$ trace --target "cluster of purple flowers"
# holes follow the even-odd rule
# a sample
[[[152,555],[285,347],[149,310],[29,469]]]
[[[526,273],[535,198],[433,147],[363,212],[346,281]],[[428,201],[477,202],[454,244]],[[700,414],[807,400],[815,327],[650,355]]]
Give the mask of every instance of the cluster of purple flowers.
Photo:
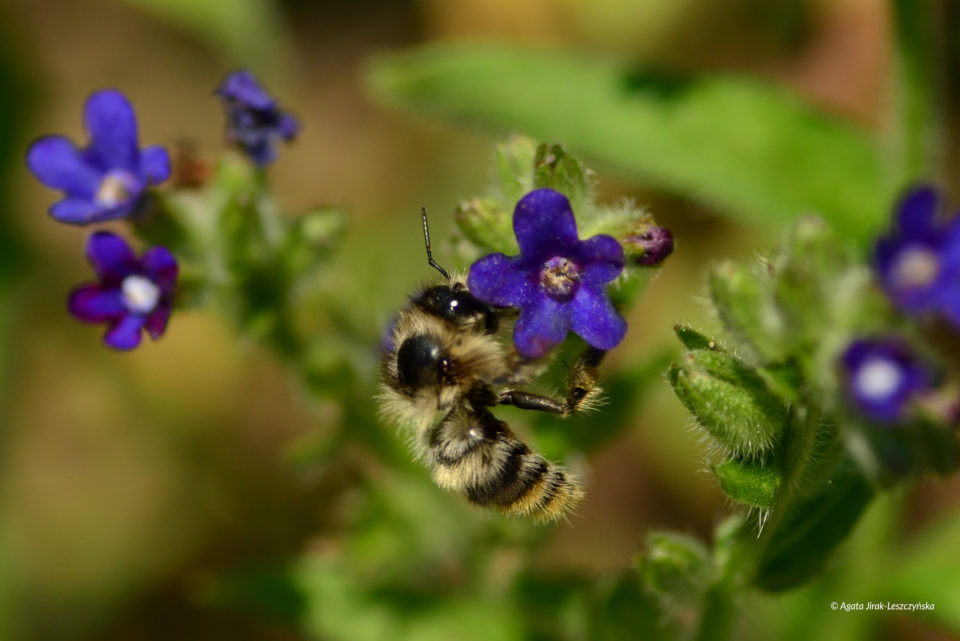
[[[63,192],[63,198],[51,206],[48,213],[57,221],[80,226],[139,215],[149,188],[166,181],[172,173],[169,153],[162,146],[139,147],[136,113],[127,98],[117,90],[100,90],[88,97],[84,109],[84,122],[91,142],[81,149],[65,136],[51,135],[39,138],[29,146],[26,161],[31,172],[45,185]],[[98,230],[87,239],[86,254],[99,282],[77,286],[68,297],[68,310],[81,321],[108,324],[104,343],[119,350],[130,350],[139,345],[143,329],[156,341],[164,332],[173,306],[179,266],[169,249],[154,246],[138,258],[120,235]],[[295,118],[281,110],[247,70],[241,70],[228,75],[217,90],[223,100],[228,120],[227,139],[240,147],[261,168],[275,160],[275,140],[292,140],[300,128]]]
[[[890,300],[901,313],[921,320],[937,319],[956,330],[960,330],[960,215],[943,216],[940,195],[932,186],[920,185],[907,192],[895,209],[893,229],[890,234],[879,239],[874,247],[873,266],[877,279]],[[853,342],[842,357],[849,397],[866,416],[878,422],[893,423],[903,418],[908,405],[933,387],[934,378],[930,370],[902,339],[892,336],[882,336]]]

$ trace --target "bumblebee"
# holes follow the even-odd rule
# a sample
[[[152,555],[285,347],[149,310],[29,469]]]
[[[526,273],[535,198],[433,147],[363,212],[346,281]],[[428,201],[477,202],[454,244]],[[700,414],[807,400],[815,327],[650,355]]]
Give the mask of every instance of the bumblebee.
[[[385,341],[382,364],[381,411],[386,417],[412,427],[414,452],[431,470],[434,481],[441,487],[465,496],[470,502],[516,516],[547,522],[560,518],[580,501],[584,495],[576,477],[526,446],[490,409],[502,404],[564,416],[588,408],[598,393],[597,368],[605,352],[590,347],[578,358],[569,373],[566,398],[559,400],[517,389],[536,378],[545,368],[543,359],[531,360],[518,355],[512,348],[506,350],[496,334],[512,312],[490,306],[469,293],[464,275],[449,275],[432,257],[425,209],[421,211],[428,262],[445,280],[418,290],[399,313]]]

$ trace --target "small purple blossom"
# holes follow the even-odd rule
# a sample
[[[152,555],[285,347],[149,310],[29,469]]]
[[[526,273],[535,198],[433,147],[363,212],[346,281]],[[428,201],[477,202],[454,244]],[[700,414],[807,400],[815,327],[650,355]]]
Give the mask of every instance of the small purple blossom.
[[[940,315],[955,327],[960,328],[960,215],[947,220],[939,219],[939,196],[933,187],[919,186],[908,192],[898,204],[895,227],[891,235],[878,240],[874,253],[874,265],[882,286],[895,304],[905,313],[914,314],[934,313]]]
[[[300,130],[300,124],[294,116],[279,109],[274,98],[263,89],[250,71],[243,69],[228,74],[216,91],[223,100],[227,118],[227,137],[230,142],[239,146],[253,161],[258,167],[264,167],[272,163],[276,158],[275,142],[279,139],[291,142]]]
[[[173,297],[178,275],[178,263],[165,247],[153,247],[138,259],[122,237],[101,230],[91,235],[87,241],[86,254],[100,282],[77,286],[69,295],[68,306],[69,312],[82,321],[90,323],[110,323],[103,341],[111,347],[122,350],[131,350],[139,345],[143,327],[155,341],[164,333],[172,309]]]
[[[34,141],[28,149],[26,161],[31,172],[46,186],[64,191],[65,197],[50,207],[49,212],[56,220],[66,223],[81,225],[124,217],[133,212],[147,187],[165,181],[171,174],[170,160],[167,151],[158,145],[139,149],[136,117],[132,106],[123,94],[115,90],[102,90],[94,93],[87,99],[84,108],[84,122],[91,141],[86,148],[80,149],[66,137],[57,135],[44,136]]]
[[[845,374],[847,393],[856,406],[868,417],[876,421],[890,423],[902,418],[906,405],[918,394],[931,388],[932,376],[907,346],[899,340],[890,338],[877,339],[857,340],[850,344],[841,359]]]
[[[626,322],[615,309],[606,292],[607,285],[619,275],[623,268],[625,260],[622,246],[610,235],[598,235],[583,241],[579,240],[574,215],[569,201],[562,193],[549,189],[539,189],[529,193],[520,200],[514,212],[513,227],[520,249],[520,256],[508,257],[500,253],[485,256],[471,266],[468,278],[468,288],[479,299],[495,306],[520,308],[520,315],[514,330],[514,344],[521,355],[533,358],[542,356],[563,340],[569,329],[598,349],[611,349],[621,341],[627,329]]]
[[[669,229],[651,224],[647,229],[639,233],[624,238],[624,243],[643,252],[636,260],[639,265],[650,266],[657,265],[673,252],[674,246],[673,236]]]

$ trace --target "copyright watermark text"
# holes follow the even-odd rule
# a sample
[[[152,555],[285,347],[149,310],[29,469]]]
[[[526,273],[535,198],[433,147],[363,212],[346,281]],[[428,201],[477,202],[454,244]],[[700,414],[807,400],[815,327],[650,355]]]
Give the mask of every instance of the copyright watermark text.
[[[906,612],[931,611],[935,610],[935,604],[927,602],[914,602],[910,603],[882,601],[874,602],[839,602],[835,601],[830,603],[831,610],[838,610],[846,612],[857,611],[902,611]]]

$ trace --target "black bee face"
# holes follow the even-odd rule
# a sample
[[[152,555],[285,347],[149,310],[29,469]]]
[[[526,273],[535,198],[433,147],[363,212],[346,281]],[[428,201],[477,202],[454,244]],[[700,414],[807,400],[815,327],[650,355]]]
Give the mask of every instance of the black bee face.
[[[476,298],[462,285],[458,283],[452,286],[440,285],[427,289],[418,297],[414,300],[414,304],[422,308],[426,311],[460,327],[475,327],[482,333],[491,334],[496,332],[498,325],[497,314],[492,307]]]
[[[435,337],[424,334],[419,334],[404,340],[397,353],[397,373],[399,382],[403,387],[411,389],[422,389],[426,387],[435,387],[448,382],[451,362],[449,356],[442,348],[440,343]]]

